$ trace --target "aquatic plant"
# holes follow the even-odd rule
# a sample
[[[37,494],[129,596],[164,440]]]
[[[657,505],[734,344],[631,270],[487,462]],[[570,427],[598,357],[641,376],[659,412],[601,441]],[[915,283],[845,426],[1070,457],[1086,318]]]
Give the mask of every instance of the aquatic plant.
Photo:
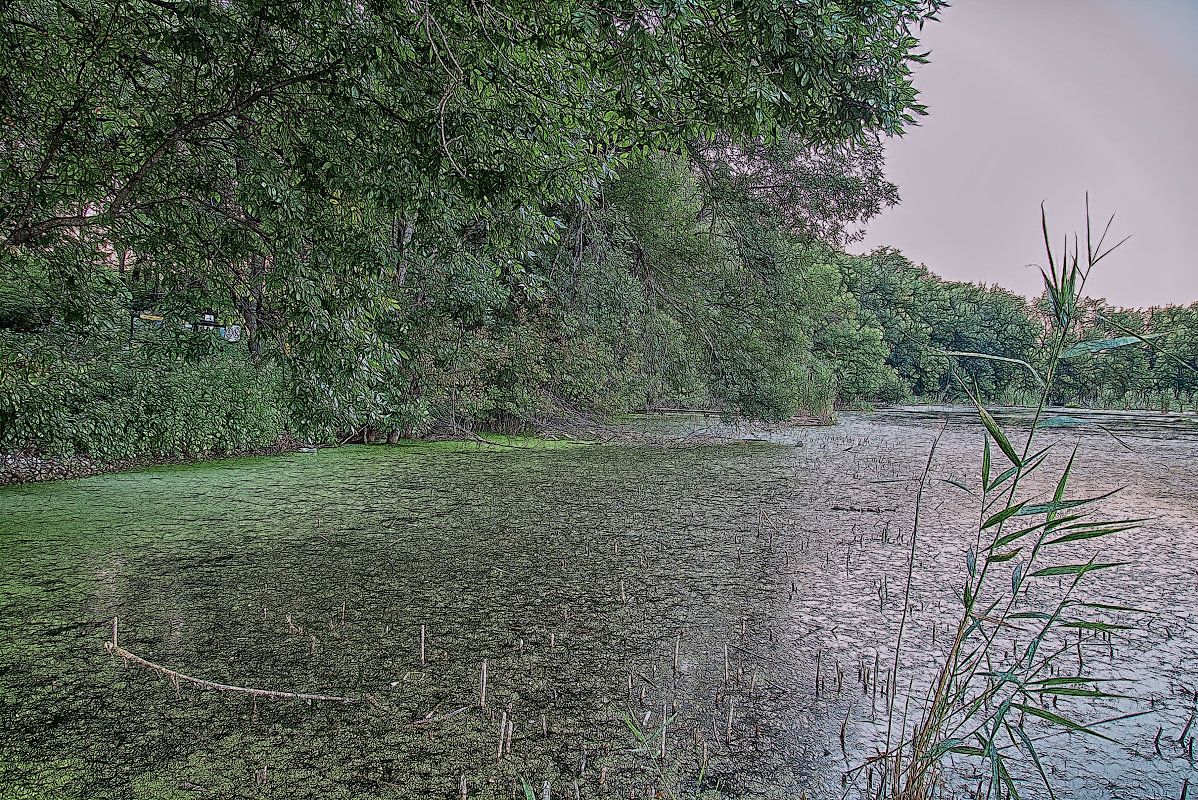
[[[1100,561],[1095,547],[1105,537],[1135,528],[1142,519],[1109,519],[1092,513],[1092,505],[1115,492],[1079,498],[1069,496],[1070,477],[1077,455],[1076,447],[1057,477],[1050,500],[1038,499],[1026,483],[1045,466],[1053,445],[1039,447],[1037,431],[1080,423],[1072,418],[1044,415],[1059,364],[1065,360],[1144,341],[1135,337],[1072,344],[1085,284],[1092,269],[1123,242],[1105,248],[1110,220],[1096,242],[1087,203],[1085,243],[1075,235],[1055,256],[1043,208],[1042,227],[1049,265],[1042,270],[1050,311],[1050,347],[1043,371],[1021,361],[1042,389],[1022,447],[981,403],[977,392],[963,382],[986,432],[980,466],[980,492],[952,482],[980,500],[975,542],[966,555],[966,573],[958,597],[962,607],[947,652],[921,700],[912,697],[905,712],[892,703],[883,751],[850,773],[859,784],[864,777],[870,794],[879,798],[914,800],[952,793],[945,767],[952,757],[970,759],[983,768],[975,793],[987,797],[1020,797],[1017,763],[1038,776],[1049,796],[1056,796],[1036,744],[1045,728],[1108,740],[1091,722],[1081,720],[1057,702],[1101,700],[1126,697],[1106,688],[1108,679],[1091,675],[1081,654],[1080,636],[1107,637],[1128,627],[1111,618],[1136,610],[1120,604],[1092,602],[1083,597],[1082,585],[1093,572],[1121,567],[1125,562]],[[934,443],[919,485],[903,615],[895,645],[894,676],[898,674],[911,592],[911,582],[924,492],[935,453]],[[955,353],[958,357],[994,358],[980,353]],[[1063,658],[1072,651],[1077,642],[1077,661]]]

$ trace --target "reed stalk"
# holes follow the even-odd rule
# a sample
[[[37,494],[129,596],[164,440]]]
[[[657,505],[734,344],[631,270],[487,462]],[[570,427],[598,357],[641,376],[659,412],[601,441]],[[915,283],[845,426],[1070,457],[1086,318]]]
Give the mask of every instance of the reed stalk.
[[[866,773],[871,789],[875,775],[881,780],[875,796],[900,800],[925,800],[944,790],[943,762],[950,757],[974,759],[984,768],[978,796],[1019,798],[1016,769],[1034,770],[1051,797],[1056,796],[1035,744],[1033,724],[1105,739],[1106,735],[1056,709],[1058,700],[1090,702],[1123,696],[1102,689],[1101,679],[1087,673],[1079,642],[1083,630],[1107,635],[1126,627],[1094,618],[1099,613],[1135,611],[1125,606],[1080,600],[1082,582],[1091,572],[1123,566],[1121,562],[1102,563],[1085,547],[1100,544],[1103,537],[1132,529],[1143,520],[1094,518],[1090,506],[1111,494],[1078,498],[1066,497],[1077,449],[1059,475],[1051,501],[1041,502],[1021,491],[1028,478],[1044,465],[1051,447],[1034,450],[1038,429],[1064,426],[1061,418],[1043,419],[1061,360],[1121,345],[1108,342],[1072,343],[1089,271],[1122,243],[1103,248],[1110,221],[1095,243],[1087,202],[1085,245],[1075,236],[1056,257],[1049,238],[1046,214],[1041,216],[1048,266],[1042,270],[1050,312],[1049,356],[1043,375],[1026,363],[1041,390],[1022,449],[1018,447],[965,383],[984,428],[977,528],[960,594],[962,608],[947,652],[911,724],[906,709],[896,717],[895,693],[909,611],[924,492],[943,427],[931,447],[917,493],[902,616],[896,638],[893,671],[882,687],[889,708],[885,751],[853,772],[856,778]],[[1077,666],[1068,668],[1064,658],[1077,631]],[[1008,465],[994,475],[995,448]],[[955,353],[960,357],[994,358],[980,353]]]

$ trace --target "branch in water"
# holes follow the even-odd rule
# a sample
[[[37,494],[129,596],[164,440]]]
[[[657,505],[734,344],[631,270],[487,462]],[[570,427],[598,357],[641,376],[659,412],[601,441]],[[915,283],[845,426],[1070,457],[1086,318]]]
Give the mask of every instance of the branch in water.
[[[224,684],[192,677],[146,660],[120,647],[117,643],[117,618],[114,618],[113,640],[105,643],[105,648],[110,652],[121,657],[127,661],[132,661],[162,673],[172,680],[177,689],[180,681],[187,682],[201,687],[223,691],[233,691],[258,696],[317,701],[356,702],[358,698],[308,694],[268,690]]]

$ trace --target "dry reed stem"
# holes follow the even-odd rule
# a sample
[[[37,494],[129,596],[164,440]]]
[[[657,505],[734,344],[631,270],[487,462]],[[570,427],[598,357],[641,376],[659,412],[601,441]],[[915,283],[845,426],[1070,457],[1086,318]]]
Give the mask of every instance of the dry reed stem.
[[[459,715],[467,711],[471,706],[464,706],[453,711],[435,717],[431,716],[418,720],[407,723],[410,726],[429,725],[446,720]]]
[[[507,730],[507,711],[502,711],[499,729],[499,733],[497,751],[497,760],[501,760],[503,755],[504,749],[505,738]]]
[[[144,659],[120,647],[117,643],[117,618],[114,617],[113,640],[105,643],[105,648],[111,653],[154,670],[170,678],[177,690],[180,681],[215,690],[239,692],[257,697],[275,697],[289,699],[316,701],[357,702],[359,698],[310,694],[260,689],[219,683],[190,676]]]

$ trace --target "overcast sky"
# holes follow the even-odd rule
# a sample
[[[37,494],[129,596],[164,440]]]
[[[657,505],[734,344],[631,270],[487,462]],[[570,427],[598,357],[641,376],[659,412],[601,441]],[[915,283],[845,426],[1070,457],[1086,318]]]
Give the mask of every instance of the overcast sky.
[[[887,173],[900,189],[902,204],[872,220],[858,252],[889,244],[946,279],[998,284],[1031,297],[1043,289],[1038,269],[1026,265],[1046,263],[1039,228],[1040,203],[1045,200],[1052,232],[1084,231],[1084,195],[1089,190],[1092,213],[1103,222],[1114,212],[1113,235],[1132,238],[1094,272],[1087,293],[1126,307],[1198,301],[1198,14],[1198,0],[957,0],[922,35],[932,63],[919,69],[914,79],[930,114],[904,137],[888,143]]]

